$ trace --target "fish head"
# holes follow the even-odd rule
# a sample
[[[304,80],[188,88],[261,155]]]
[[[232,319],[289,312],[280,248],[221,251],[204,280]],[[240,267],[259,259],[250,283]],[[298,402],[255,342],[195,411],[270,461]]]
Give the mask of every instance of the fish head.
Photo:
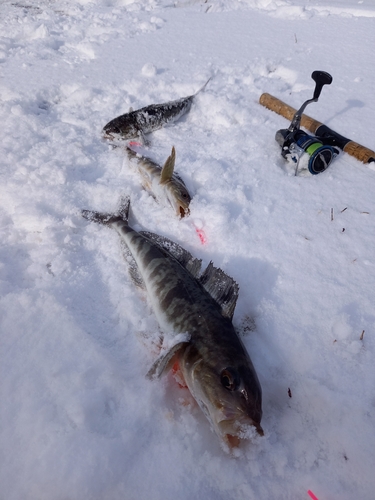
[[[238,446],[241,440],[252,435],[255,431],[262,437],[264,433],[260,424],[262,416],[262,396],[260,384],[250,358],[246,358],[239,363],[234,362],[221,364],[208,362],[201,357],[192,362],[187,351],[183,359],[179,363],[187,386],[210,422],[213,429],[223,442],[231,448]]]
[[[191,201],[191,197],[187,189],[183,183],[174,179],[169,182],[165,184],[166,195],[170,204],[180,218],[189,215],[189,205]]]
[[[125,140],[134,138],[138,136],[139,134],[138,128],[135,125],[132,120],[127,118],[129,115],[124,115],[114,119],[107,123],[103,128],[103,137],[107,139],[118,139]]]
[[[119,127],[109,122],[103,129],[103,137],[106,139],[113,139],[121,137],[121,131]]]

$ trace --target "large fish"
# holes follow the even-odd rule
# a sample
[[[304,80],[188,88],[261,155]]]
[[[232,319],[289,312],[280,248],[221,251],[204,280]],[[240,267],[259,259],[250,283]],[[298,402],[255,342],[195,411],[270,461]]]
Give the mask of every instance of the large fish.
[[[142,108],[138,110],[132,110],[112,120],[105,125],[103,129],[105,138],[114,139],[114,138],[129,139],[140,138],[144,140],[144,135],[152,132],[161,128],[167,124],[176,121],[182,116],[189,111],[195,96],[205,88],[211,78],[210,78],[201,89],[191,96],[186,97],[160,104],[153,104]]]
[[[146,289],[153,309],[167,342],[172,346],[159,357],[149,372],[150,377],[160,376],[178,364],[186,385],[210,422],[213,429],[228,447],[238,446],[240,440],[253,427],[262,436],[263,432],[260,424],[262,415],[261,403],[262,395],[259,380],[249,356],[231,322],[238,295],[238,286],[233,279],[210,263],[204,272],[200,272],[201,262],[177,244],[161,236],[148,232],[137,232],[128,225],[129,199],[125,199],[117,215],[105,214],[85,210],[81,212],[86,219],[110,226],[117,230],[134,260],[133,277],[137,284],[142,283]]]
[[[139,153],[131,147],[127,145],[126,150],[129,158],[135,162],[142,178],[142,183],[145,189],[152,193],[158,201],[167,206],[172,206],[178,216],[184,217],[189,214],[189,206],[191,199],[190,195],[182,179],[174,172],[175,160],[175,148],[173,147],[170,155],[162,167],[149,158]]]

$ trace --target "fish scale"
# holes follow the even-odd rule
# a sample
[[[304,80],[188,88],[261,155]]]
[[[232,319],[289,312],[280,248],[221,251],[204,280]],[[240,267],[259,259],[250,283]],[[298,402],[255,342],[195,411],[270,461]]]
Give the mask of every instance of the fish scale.
[[[189,96],[165,103],[149,105],[138,110],[130,111],[113,119],[104,126],[103,130],[105,137],[113,139],[116,135],[122,139],[133,139],[155,131],[172,122],[176,121],[189,111],[195,96],[205,88],[211,78],[194,94]]]
[[[177,121],[181,117],[190,110],[193,101],[194,95],[188,97],[179,99],[166,104],[161,104],[151,105],[141,109],[141,113],[134,111],[136,127],[144,133],[149,133],[162,127],[173,121]]]
[[[262,413],[261,404],[262,396],[260,383],[251,360],[241,340],[232,326],[232,318],[238,294],[238,286],[235,281],[210,263],[204,272],[200,273],[201,262],[176,243],[161,236],[148,232],[137,232],[128,225],[129,198],[122,203],[118,214],[110,215],[84,210],[81,214],[89,220],[108,225],[117,230],[135,262],[140,277],[135,276],[135,282],[144,284],[153,309],[168,345],[149,371],[149,377],[160,376],[171,370],[177,361],[185,383],[210,422],[213,429],[227,446],[246,434],[248,427],[254,427],[259,434],[264,435],[260,424]]]

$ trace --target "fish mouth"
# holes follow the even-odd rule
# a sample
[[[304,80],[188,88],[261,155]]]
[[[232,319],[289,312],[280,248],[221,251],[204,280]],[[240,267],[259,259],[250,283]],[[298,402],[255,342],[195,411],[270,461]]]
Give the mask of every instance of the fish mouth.
[[[107,127],[109,128],[104,128],[102,131],[102,135],[104,139],[114,140],[115,139],[123,139],[123,134],[119,128],[115,127]]]
[[[224,437],[224,441],[226,442],[230,449],[237,448],[238,448],[241,442],[241,439],[237,436],[229,434],[226,434]]]
[[[167,189],[166,191],[166,195],[170,205],[174,209],[177,216],[184,217],[190,214],[189,206],[191,199],[190,195],[183,189],[180,188],[179,183],[174,183],[173,180],[166,184]]]
[[[190,211],[188,207],[183,207],[185,206],[180,205],[178,209],[178,215],[182,218],[189,215],[190,213]]]
[[[264,432],[260,424],[253,421],[249,422],[249,418],[245,421],[241,421],[241,419],[232,418],[219,421],[216,425],[217,432],[228,446],[232,448],[238,447],[243,439],[251,439],[254,435],[254,429],[259,436],[264,436]]]
[[[173,196],[171,196],[169,192],[167,195],[169,203],[172,208],[175,211],[176,215],[182,218],[187,216],[190,214],[189,203],[186,203],[185,200],[180,199],[180,197]]]
[[[110,140],[114,140],[116,138],[112,133],[108,132],[104,132],[102,136],[104,138],[102,139]]]

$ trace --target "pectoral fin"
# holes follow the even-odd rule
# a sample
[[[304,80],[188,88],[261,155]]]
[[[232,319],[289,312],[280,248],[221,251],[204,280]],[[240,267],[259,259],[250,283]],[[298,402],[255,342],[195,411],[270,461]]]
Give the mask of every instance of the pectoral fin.
[[[168,372],[172,367],[178,354],[190,344],[189,340],[185,340],[177,343],[165,353],[159,356],[152,366],[150,370],[148,371],[147,376],[149,379],[160,378],[164,374]]]
[[[174,171],[175,161],[175,149],[173,145],[172,150],[170,155],[167,159],[163,167],[162,168],[161,174],[160,183],[161,184],[165,183],[171,180]]]

